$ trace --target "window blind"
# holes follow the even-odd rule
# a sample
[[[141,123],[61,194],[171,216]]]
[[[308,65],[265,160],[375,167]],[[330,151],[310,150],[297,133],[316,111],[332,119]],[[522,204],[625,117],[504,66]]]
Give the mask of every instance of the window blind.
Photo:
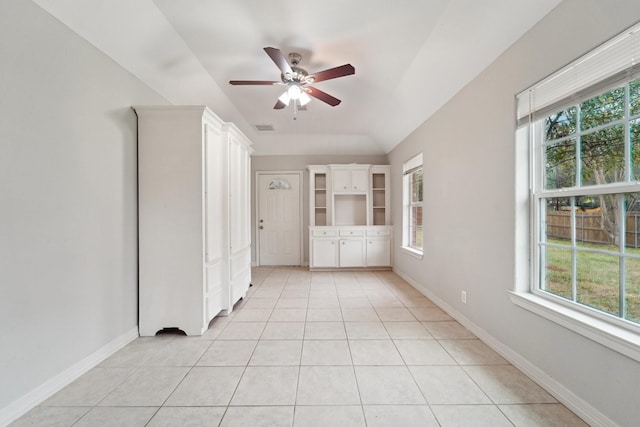
[[[517,117],[519,126],[529,122],[529,117],[534,114],[539,116],[548,115],[561,109],[568,104],[574,104],[595,94],[613,85],[618,81],[627,79],[636,74],[640,75],[640,22],[602,45],[517,95]]]
[[[403,173],[404,175],[409,174],[422,167],[423,163],[423,154],[421,153],[406,161],[403,165]]]

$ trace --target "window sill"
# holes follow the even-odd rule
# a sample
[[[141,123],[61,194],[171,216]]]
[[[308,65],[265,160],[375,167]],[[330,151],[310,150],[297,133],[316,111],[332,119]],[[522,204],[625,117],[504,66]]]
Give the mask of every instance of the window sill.
[[[401,246],[401,250],[411,256],[419,259],[423,259],[423,251],[420,251],[410,247],[405,246]]]
[[[598,343],[622,354],[640,363],[640,335],[631,331],[585,314],[528,292],[510,292],[511,301],[516,305],[577,333]]]

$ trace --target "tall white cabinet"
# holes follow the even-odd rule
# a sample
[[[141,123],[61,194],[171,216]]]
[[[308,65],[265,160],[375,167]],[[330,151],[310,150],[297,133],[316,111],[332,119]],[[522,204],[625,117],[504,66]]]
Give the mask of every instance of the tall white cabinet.
[[[251,143],[233,124],[225,123],[206,107],[164,107],[134,107],[138,117],[139,265],[139,330],[141,336],[151,336],[165,328],[177,328],[190,335],[200,335],[206,330],[211,319],[223,311],[230,312],[237,301],[245,295],[251,280],[250,215],[250,165]]]
[[[309,239],[310,269],[369,268],[390,268],[392,264],[392,228],[390,218],[390,165],[371,165],[349,164],[347,165],[313,165],[307,166],[310,176],[310,220]]]
[[[228,148],[227,163],[223,168],[213,171],[215,181],[227,179],[226,194],[228,198],[227,216],[225,222],[228,235],[228,245],[226,245],[228,261],[228,270],[226,276],[228,280],[228,286],[223,286],[223,310],[228,314],[232,311],[234,303],[245,296],[251,280],[251,204],[250,195],[251,169],[250,156],[253,151],[251,143],[233,123],[228,123],[223,126],[223,146]],[[210,241],[216,237],[211,236]]]

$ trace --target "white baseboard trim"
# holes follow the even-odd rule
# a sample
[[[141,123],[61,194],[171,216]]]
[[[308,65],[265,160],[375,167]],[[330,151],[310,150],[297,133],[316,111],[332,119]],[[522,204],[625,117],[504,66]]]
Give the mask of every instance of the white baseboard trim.
[[[136,326],[113,340],[97,350],[93,353],[66,369],[47,381],[0,410],[0,426],[5,426],[14,421],[39,404],[84,374],[114,353],[135,339],[139,336],[138,327]]]
[[[559,401],[590,425],[605,425],[614,427],[618,425],[546,373],[520,354],[514,351],[474,323],[461,313],[449,305],[419,282],[394,268],[395,273],[432,301],[486,344],[520,370]]]

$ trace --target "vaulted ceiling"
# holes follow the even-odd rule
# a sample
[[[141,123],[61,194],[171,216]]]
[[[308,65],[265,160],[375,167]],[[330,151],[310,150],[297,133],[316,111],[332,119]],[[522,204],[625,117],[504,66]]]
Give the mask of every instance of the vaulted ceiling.
[[[379,154],[388,152],[441,107],[556,5],[560,0],[326,0],[319,2],[290,0],[33,0],[39,5],[174,104],[207,104],[224,120],[235,122],[253,141],[258,155],[281,154]],[[274,111],[273,107],[284,86],[230,86],[228,80],[280,80],[280,71],[262,48],[268,46],[279,48],[284,53],[297,52],[303,55],[301,65],[311,73],[348,63],[355,67],[355,75],[319,82],[313,86],[342,100],[340,105],[332,107],[314,98],[295,118],[292,107]],[[270,125],[274,130],[258,131],[255,125]]]

